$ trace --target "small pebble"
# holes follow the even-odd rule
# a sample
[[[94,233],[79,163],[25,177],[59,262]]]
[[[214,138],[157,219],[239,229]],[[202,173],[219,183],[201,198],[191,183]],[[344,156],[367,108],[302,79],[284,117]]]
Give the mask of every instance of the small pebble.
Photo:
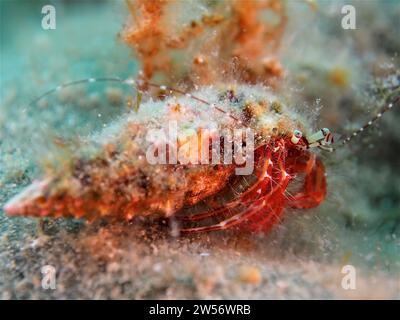
[[[259,269],[257,267],[251,266],[245,266],[239,269],[239,278],[241,282],[249,284],[257,285],[261,283],[262,279],[261,273]]]

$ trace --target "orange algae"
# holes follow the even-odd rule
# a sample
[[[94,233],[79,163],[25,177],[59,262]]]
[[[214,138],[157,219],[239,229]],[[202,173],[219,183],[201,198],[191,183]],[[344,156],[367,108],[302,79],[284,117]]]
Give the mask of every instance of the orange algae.
[[[283,69],[277,57],[280,43],[286,24],[287,19],[283,2],[277,0],[269,0],[251,1],[241,0],[212,2],[212,5],[203,4],[207,7],[207,12],[194,19],[182,26],[177,27],[175,21],[179,21],[180,15],[189,14],[190,7],[193,3],[179,3],[179,9],[174,1],[166,1],[160,0],[152,1],[140,0],[136,1],[128,0],[130,19],[121,34],[122,40],[132,47],[137,57],[142,64],[142,76],[144,80],[151,80],[159,76],[167,84],[171,85],[183,80],[186,84],[214,84],[224,81],[239,81],[250,84],[258,83],[272,85],[283,75]]]

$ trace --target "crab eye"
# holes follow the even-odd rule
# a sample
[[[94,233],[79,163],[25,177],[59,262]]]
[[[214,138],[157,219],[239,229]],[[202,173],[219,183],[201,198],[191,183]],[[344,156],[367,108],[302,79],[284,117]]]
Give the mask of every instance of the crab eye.
[[[293,131],[294,136],[298,137],[296,138],[301,138],[302,136],[302,132],[299,130],[294,130],[294,133]]]
[[[302,137],[302,132],[296,129],[296,130],[293,131],[293,134],[291,138],[291,142],[294,144],[297,144],[300,140]]]
[[[331,131],[327,128],[322,128],[321,130],[324,136],[327,136],[330,132]]]

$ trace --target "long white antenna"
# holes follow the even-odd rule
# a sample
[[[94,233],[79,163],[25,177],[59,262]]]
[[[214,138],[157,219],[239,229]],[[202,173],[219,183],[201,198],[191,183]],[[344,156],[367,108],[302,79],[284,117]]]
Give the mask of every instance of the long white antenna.
[[[367,129],[371,126],[387,112],[393,108],[394,106],[399,104],[400,100],[400,95],[398,95],[390,102],[386,105],[371,119],[365,124],[361,127],[353,132],[349,135],[343,139],[339,147],[343,146],[347,144],[354,138],[361,134]],[[336,150],[338,148],[336,148],[332,150]]]
[[[115,82],[124,83],[124,80],[121,79],[117,77],[106,77],[102,78],[90,78],[74,81],[60,85],[44,93],[29,103],[29,106],[35,104],[42,99],[48,95],[53,94],[51,93],[56,92],[68,87],[80,84],[88,83],[103,82]]]
[[[91,78],[83,79],[62,84],[44,93],[29,103],[29,106],[35,104],[42,99],[48,95],[61,90],[65,88],[80,84],[88,83],[105,82],[115,82],[127,85],[134,88],[139,91],[138,87],[139,88],[145,85],[152,87],[158,88],[162,90],[166,90],[184,95],[193,99],[201,103],[209,106],[213,108],[218,111],[227,115],[234,120],[241,124],[242,124],[241,120],[218,106],[205,100],[195,96],[185,91],[173,88],[168,86],[160,85],[146,81],[142,80],[137,80],[130,78],[124,79],[117,77],[102,77],[100,78]]]

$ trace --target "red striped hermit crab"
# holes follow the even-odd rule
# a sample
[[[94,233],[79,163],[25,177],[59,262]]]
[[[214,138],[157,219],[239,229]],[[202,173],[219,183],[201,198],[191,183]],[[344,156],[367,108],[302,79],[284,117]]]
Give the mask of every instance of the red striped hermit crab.
[[[225,87],[222,91],[212,87],[202,87],[193,94],[147,82],[135,81],[131,79],[105,78],[83,80],[83,82],[112,81],[137,88],[148,88],[155,87],[168,96],[158,102],[150,99],[142,103],[137,111],[132,110],[103,131],[90,137],[83,150],[92,148],[90,152],[77,152],[62,169],[51,173],[33,184],[5,205],[5,212],[11,215],[27,215],[41,217],[71,217],[92,220],[99,218],[123,220],[131,220],[137,216],[160,214],[179,220],[182,225],[181,232],[186,233],[227,229],[237,225],[253,231],[265,231],[281,219],[283,210],[287,207],[305,209],[317,206],[324,200],[327,190],[325,170],[321,161],[312,151],[313,147],[331,150],[333,136],[326,127],[310,135],[305,134],[308,127],[305,119],[282,103],[266,87],[241,85],[233,89]],[[199,137],[200,129],[209,128],[211,123],[216,130],[248,128],[254,130],[254,170],[251,175],[237,176],[234,169],[247,164],[248,158],[240,164],[215,162],[211,161],[213,150],[208,142],[213,141],[211,136]],[[175,138],[178,148],[191,141],[197,142],[191,150],[198,154],[202,152],[208,162],[197,164],[184,156],[175,163],[149,163],[147,151],[154,141],[148,135],[149,131],[163,129],[170,120],[177,121],[178,134]],[[232,146],[219,139],[217,158],[221,159],[224,151],[237,152]],[[363,130],[398,102],[398,97],[359,131]],[[169,140],[164,143],[166,159],[171,159],[173,142]],[[160,156],[160,149],[153,149],[153,156]],[[57,88],[58,90],[76,83],[71,83]],[[184,94],[179,97],[169,95],[173,93]],[[240,147],[252,142],[247,139]]]

